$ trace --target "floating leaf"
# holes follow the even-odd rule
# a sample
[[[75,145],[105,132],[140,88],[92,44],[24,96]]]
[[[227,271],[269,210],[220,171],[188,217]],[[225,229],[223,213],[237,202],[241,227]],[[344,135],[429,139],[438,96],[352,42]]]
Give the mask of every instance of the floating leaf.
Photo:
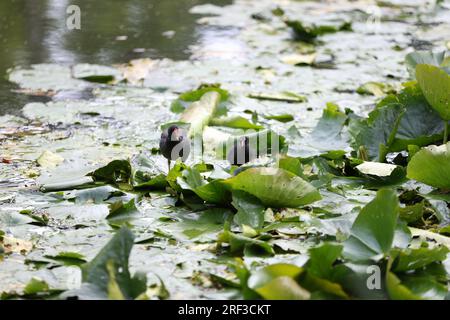
[[[61,252],[54,256],[47,255],[45,256],[46,258],[60,262],[65,266],[73,266],[71,265],[80,266],[87,262],[82,254],[75,252]]]
[[[383,162],[388,151],[395,138],[400,121],[405,110],[400,104],[393,104],[392,105],[384,106],[376,109],[370,113],[368,119],[351,121],[349,131],[353,138],[353,145],[355,149],[363,147],[368,151],[369,160],[378,159],[378,161]]]
[[[408,271],[422,268],[432,263],[442,261],[446,259],[447,255],[450,251],[448,247],[442,246],[441,247],[429,248],[418,248],[410,249],[410,248],[399,251],[391,269],[395,272],[404,272]]]
[[[57,166],[63,162],[64,158],[63,157],[59,155],[46,150],[39,157],[36,161],[41,167],[48,168],[52,168]]]
[[[120,290],[120,294],[126,299],[130,299],[135,298],[146,290],[146,279],[138,274],[133,277],[131,277],[128,267],[129,256],[134,242],[134,237],[130,230],[122,227],[97,255],[92,261],[83,266],[82,270],[83,278],[83,282],[93,285],[95,287],[106,296],[111,294],[112,284],[116,283],[115,289]]]
[[[180,121],[191,124],[190,129],[188,135],[191,137],[202,133],[203,129],[209,122],[212,118],[217,108],[220,101],[220,94],[215,91],[209,91],[204,94],[201,99],[192,103],[182,114],[180,118]]]
[[[445,51],[440,52],[424,51],[416,51],[410,53],[406,55],[405,62],[407,66],[408,71],[413,79],[416,77],[416,66],[420,64],[426,64],[440,67],[444,61],[446,53]]]
[[[394,93],[397,91],[391,85],[383,83],[377,82],[367,82],[358,88],[356,91],[358,94],[365,95],[363,94],[373,95],[377,97],[380,97],[390,93]]]
[[[95,181],[100,181],[108,183],[115,184],[119,186],[125,186],[130,185],[131,171],[132,171],[130,163],[128,160],[113,160],[105,166],[98,169],[89,174],[88,175],[93,177]]]
[[[261,200],[264,205],[275,207],[296,207],[308,204],[321,199],[320,193],[310,184],[301,178],[283,169],[275,168],[250,168],[240,173],[236,176],[224,181],[229,184],[233,190],[242,190],[255,196]]]
[[[416,180],[437,188],[450,189],[450,142],[445,145],[437,146],[430,146],[422,149],[414,155],[408,164],[407,173],[408,178]]]
[[[348,136],[342,132],[347,119],[347,115],[340,111],[338,106],[332,103],[327,103],[326,108],[322,111],[322,116],[313,130],[310,135],[303,138],[299,137],[295,137],[290,139],[289,155],[305,157],[310,157],[334,150],[344,149],[348,148]]]
[[[122,79],[122,75],[120,71],[114,68],[105,66],[88,64],[76,64],[72,69],[72,73],[74,78],[81,79],[91,82],[100,83],[109,83],[115,80],[117,81]]]
[[[351,31],[351,23],[345,22],[338,26],[326,25],[310,25],[306,26],[300,21],[288,20],[284,22],[292,29],[296,40],[307,42],[312,42],[319,36],[329,33],[335,33],[339,31]]]
[[[255,291],[265,299],[274,300],[306,300],[310,298],[310,293],[299,285],[295,280],[304,270],[294,265],[286,264],[275,264],[263,268],[252,274],[248,280],[248,286]]]
[[[234,116],[230,117],[226,117],[214,118],[210,121],[210,125],[215,126],[221,126],[233,128],[246,129],[253,129],[258,130],[264,128],[260,125],[259,125],[252,123],[247,119],[243,117],[239,116]]]
[[[361,176],[368,180],[366,184],[366,188],[374,188],[382,186],[395,185],[400,184],[406,180],[406,171],[403,167],[390,164],[381,163],[377,162],[371,162],[367,161],[355,167],[361,174]]]
[[[416,68],[416,78],[425,97],[429,103],[440,115],[444,120],[449,121],[450,119],[450,75],[439,68],[431,65],[419,64]]]
[[[291,103],[299,103],[306,102],[307,100],[305,96],[300,95],[290,92],[284,91],[286,92],[276,93],[254,93],[248,94],[249,98],[261,100],[278,101],[286,102]]]
[[[158,165],[151,155],[143,154],[142,153],[132,159],[132,184],[135,189],[140,189],[163,190],[167,187],[166,175]]]
[[[313,52],[311,53],[299,54],[299,53],[287,55],[282,57],[281,58],[280,60],[284,63],[292,65],[312,65],[314,62],[317,56],[317,52]]]
[[[288,114],[283,114],[279,115],[267,115],[263,117],[269,120],[275,120],[284,123],[289,122],[294,120],[294,118],[292,115]]]
[[[352,260],[365,260],[379,254],[387,254],[391,248],[394,238],[399,209],[399,204],[398,199],[394,191],[387,189],[382,189],[377,192],[375,199],[368,203],[361,211],[352,226],[350,238],[344,244],[344,255]]]
[[[135,215],[139,212],[135,205],[135,199],[131,199],[129,202],[125,203],[118,201],[114,203],[109,206],[109,213],[106,219],[112,224],[116,226],[125,223],[131,219],[135,217]]]
[[[275,253],[271,245],[265,241],[253,238],[248,237],[225,230],[219,237],[219,242],[229,243],[230,247],[230,251],[232,254],[236,254],[240,255],[243,254],[246,256],[273,256]]]
[[[246,225],[251,227],[255,229],[258,229],[262,227],[264,223],[264,215],[265,207],[261,203],[259,199],[254,196],[243,191],[236,190],[238,191],[234,191],[232,196],[233,200],[232,205],[236,208],[237,212],[234,218],[235,222],[240,225]]]
[[[444,127],[441,119],[438,113],[432,109],[426,100],[417,84],[409,84],[401,91],[395,95],[389,95],[377,104],[377,109],[385,106],[399,104],[404,107],[405,111],[401,118],[394,140],[390,148],[393,151],[400,151],[405,150],[411,145],[423,146],[441,140]],[[422,119],[427,119],[427,121],[422,121]]]

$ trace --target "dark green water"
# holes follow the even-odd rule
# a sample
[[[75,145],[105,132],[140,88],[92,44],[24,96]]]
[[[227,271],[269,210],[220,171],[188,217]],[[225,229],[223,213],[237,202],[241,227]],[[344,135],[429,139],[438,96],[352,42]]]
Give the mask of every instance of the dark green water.
[[[199,16],[189,14],[189,9],[196,5],[210,3],[220,6],[230,4],[233,0],[85,0],[0,0],[0,114],[19,114],[23,105],[30,101],[42,100],[47,98],[32,97],[13,92],[15,86],[4,79],[8,69],[15,66],[26,66],[39,63],[55,63],[66,64],[85,63],[108,64],[125,62],[132,59],[145,57],[156,58],[186,59],[190,56],[189,48],[207,31],[206,27],[195,24]],[[66,27],[67,7],[74,4],[81,8],[81,30],[70,30]]]

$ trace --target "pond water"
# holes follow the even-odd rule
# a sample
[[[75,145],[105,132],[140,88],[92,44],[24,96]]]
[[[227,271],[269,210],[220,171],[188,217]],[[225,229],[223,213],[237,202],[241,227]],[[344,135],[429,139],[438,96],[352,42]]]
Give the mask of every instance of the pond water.
[[[108,65],[114,63],[121,63],[132,59],[145,57],[158,58],[164,57],[176,60],[188,58],[191,54],[190,49],[200,38],[216,36],[215,30],[195,23],[199,15],[189,14],[189,9],[196,5],[210,3],[221,6],[231,4],[231,0],[162,0],[96,1],[42,0],[38,1],[20,0],[1,0],[0,6],[0,114],[20,114],[21,109],[27,102],[48,99],[44,97],[28,96],[13,91],[18,87],[6,81],[5,76],[7,70],[12,67],[43,63],[73,64],[82,62]],[[81,30],[69,30],[66,26],[66,8],[73,3],[81,8]]]

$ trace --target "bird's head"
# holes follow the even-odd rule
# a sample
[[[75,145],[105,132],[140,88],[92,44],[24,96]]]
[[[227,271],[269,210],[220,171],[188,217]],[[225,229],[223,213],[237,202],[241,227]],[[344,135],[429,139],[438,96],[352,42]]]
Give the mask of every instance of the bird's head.
[[[168,136],[170,141],[179,141],[183,140],[183,133],[182,129],[175,125],[173,125],[169,127],[168,132]]]

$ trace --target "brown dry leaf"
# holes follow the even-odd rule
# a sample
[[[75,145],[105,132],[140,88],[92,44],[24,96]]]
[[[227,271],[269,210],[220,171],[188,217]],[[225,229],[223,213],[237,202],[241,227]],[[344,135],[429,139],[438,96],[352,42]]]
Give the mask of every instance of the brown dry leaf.
[[[33,244],[29,241],[24,240],[11,237],[7,236],[3,236],[0,240],[0,244],[3,248],[5,253],[15,253],[26,254],[32,250],[33,246]]]
[[[128,64],[119,65],[118,68],[122,73],[124,77],[130,84],[135,85],[139,84],[146,77],[150,70],[152,70],[157,64],[157,60],[153,60],[148,58],[144,58],[140,59],[131,60]]]
[[[309,65],[313,64],[316,58],[317,55],[314,51],[313,53],[303,54],[294,54],[288,55],[281,57],[281,61],[284,63],[292,65]]]

